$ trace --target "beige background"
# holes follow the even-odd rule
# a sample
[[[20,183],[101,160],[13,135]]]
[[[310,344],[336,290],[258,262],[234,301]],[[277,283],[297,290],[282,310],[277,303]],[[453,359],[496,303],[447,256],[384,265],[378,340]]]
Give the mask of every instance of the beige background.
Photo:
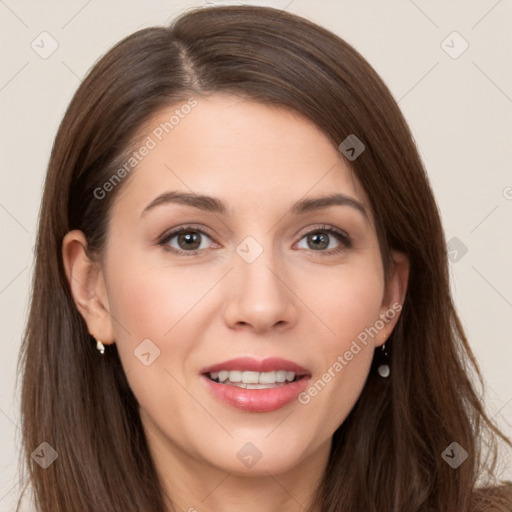
[[[469,250],[450,264],[455,301],[488,385],[487,408],[508,434],[512,436],[512,337],[509,330],[512,319],[512,139],[512,0],[451,1],[401,0],[387,1],[277,0],[265,2],[240,2],[272,5],[304,16],[336,32],[359,50],[371,63],[391,89],[411,127],[431,180],[442,214],[447,241],[456,236]],[[54,135],[70,98],[89,68],[113,44],[131,32],[150,25],[167,23],[176,13],[202,2],[149,0],[127,2],[88,0],[32,2],[28,1],[0,0],[0,136],[1,154],[0,219],[0,316],[1,320],[0,427],[0,511],[11,511],[18,490],[17,451],[19,446],[18,401],[15,385],[16,362],[27,309],[35,235],[43,180]],[[45,30],[59,43],[56,51],[44,60],[30,45]],[[464,39],[470,45],[464,53],[453,59],[464,47]],[[511,467],[505,474],[512,479]]]

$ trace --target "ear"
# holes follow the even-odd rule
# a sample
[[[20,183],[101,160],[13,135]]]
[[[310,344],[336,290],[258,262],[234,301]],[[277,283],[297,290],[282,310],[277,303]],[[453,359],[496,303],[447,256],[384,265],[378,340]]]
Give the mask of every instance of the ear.
[[[407,289],[409,274],[410,263],[406,254],[400,251],[392,250],[392,264],[389,276],[385,286],[384,294],[379,317],[384,326],[375,337],[375,346],[381,346],[391,334],[399,318],[401,312]]]
[[[83,317],[90,333],[96,339],[101,340],[103,344],[110,344],[114,342],[113,328],[104,276],[99,264],[90,260],[86,253],[87,241],[82,231],[72,230],[65,235],[62,245],[62,256],[66,275],[74,301],[78,310]]]

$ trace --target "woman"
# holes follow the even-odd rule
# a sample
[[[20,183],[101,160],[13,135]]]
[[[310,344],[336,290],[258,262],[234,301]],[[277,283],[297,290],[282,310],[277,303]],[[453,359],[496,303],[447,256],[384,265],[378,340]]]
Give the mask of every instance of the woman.
[[[451,299],[445,241],[437,206],[408,127],[389,91],[367,62],[343,40],[310,22],[277,9],[244,6],[201,9],[185,13],[169,27],[144,28],[120,42],[97,63],[77,91],[59,128],[50,160],[41,211],[32,304],[23,347],[23,443],[38,511],[160,511],[307,510],[311,512],[358,511],[509,511],[512,503],[510,485],[498,486],[493,477],[498,438],[511,444],[486,415],[472,381],[479,373]]]

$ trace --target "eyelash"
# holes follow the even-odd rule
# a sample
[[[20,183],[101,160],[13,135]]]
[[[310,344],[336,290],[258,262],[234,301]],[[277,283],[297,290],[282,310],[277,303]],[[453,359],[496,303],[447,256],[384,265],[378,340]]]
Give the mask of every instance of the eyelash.
[[[319,225],[303,234],[299,240],[301,240],[308,235],[320,232],[327,233],[336,237],[341,242],[341,246],[335,249],[331,249],[330,251],[321,250],[317,251],[311,250],[311,252],[315,252],[322,256],[330,256],[338,254],[347,249],[352,247],[352,242],[349,236],[342,231],[327,225]],[[201,253],[205,253],[206,249],[198,249],[191,251],[184,251],[172,248],[167,245],[170,240],[176,236],[181,234],[190,232],[199,233],[213,240],[212,236],[202,229],[191,225],[187,226],[183,226],[170,232],[165,234],[158,242],[164,249],[175,254],[187,256],[193,256]]]

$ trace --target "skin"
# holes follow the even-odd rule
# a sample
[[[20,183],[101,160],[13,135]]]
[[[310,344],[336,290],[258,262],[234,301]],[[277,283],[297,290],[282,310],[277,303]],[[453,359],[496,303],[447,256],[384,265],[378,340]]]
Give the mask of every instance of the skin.
[[[69,231],[63,242],[63,259],[75,302],[91,333],[105,344],[116,343],[128,381],[140,404],[141,417],[155,463],[176,510],[219,511],[303,511],[310,503],[327,461],[332,434],[351,411],[366,381],[374,351],[392,331],[400,315],[396,314],[321,391],[305,405],[296,400],[276,411],[263,413],[246,412],[222,403],[208,391],[199,378],[201,368],[236,357],[251,356],[258,359],[274,356],[292,360],[309,369],[314,383],[348,350],[358,334],[375,323],[395,303],[403,304],[410,264],[402,253],[393,252],[394,271],[386,284],[369,200],[341,153],[316,126],[296,113],[227,95],[217,94],[197,99],[198,105],[140,162],[125,181],[114,202],[105,251],[99,264],[94,265],[85,255],[86,240],[80,231]],[[223,215],[176,203],[161,205],[140,216],[145,207],[160,193],[173,190],[213,196],[223,201],[231,214]],[[170,229],[192,223],[209,234],[198,236],[199,255],[175,254],[157,242]],[[349,206],[334,206],[297,215],[289,211],[299,199],[328,195],[338,191],[364,204],[370,217]],[[148,337],[161,353],[148,367],[133,355],[138,345]],[[235,251],[248,235],[254,238],[264,251],[250,264]],[[245,467],[236,454],[249,441],[263,454],[254,467]],[[144,137],[168,118],[179,104],[156,114],[139,132]],[[318,225],[337,228],[350,235],[351,246],[319,229]],[[306,235],[310,231],[324,236],[325,245],[319,249]],[[175,236],[166,247],[191,251]]]

